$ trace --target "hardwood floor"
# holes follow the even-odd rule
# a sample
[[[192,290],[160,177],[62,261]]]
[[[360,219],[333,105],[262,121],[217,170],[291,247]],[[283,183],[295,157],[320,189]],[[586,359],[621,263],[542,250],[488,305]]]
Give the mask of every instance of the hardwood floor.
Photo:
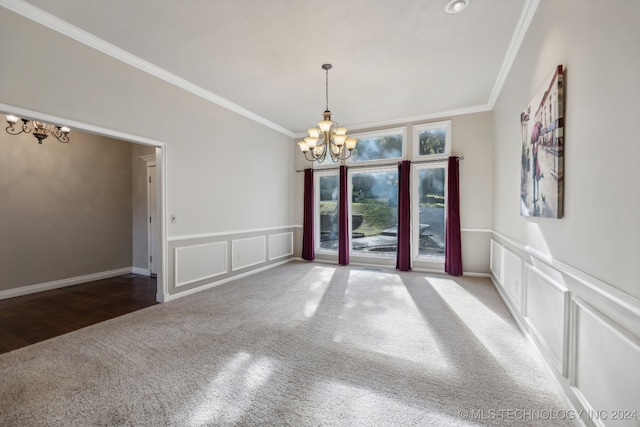
[[[156,304],[156,278],[135,275],[132,279],[122,276],[8,299],[0,300],[0,354],[23,347],[131,312]]]

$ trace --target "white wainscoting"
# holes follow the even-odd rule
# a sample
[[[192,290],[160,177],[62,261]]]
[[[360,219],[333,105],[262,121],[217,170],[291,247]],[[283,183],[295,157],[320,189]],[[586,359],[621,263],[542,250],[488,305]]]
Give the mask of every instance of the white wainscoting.
[[[522,243],[494,231],[490,246],[492,279],[517,322],[543,357],[542,358],[575,409],[607,416],[606,420],[584,415],[581,420],[584,425],[640,425],[640,300],[555,259],[551,255],[531,248]],[[636,410],[639,418],[617,421],[612,419],[613,410]],[[517,284],[518,276],[522,280],[519,292]]]
[[[556,365],[556,369],[565,376],[567,375],[568,338],[569,300],[569,291],[561,285],[528,263],[526,269],[526,308],[525,319],[536,334],[539,340],[551,356]]]
[[[269,235],[269,261],[288,256],[293,255],[294,250],[293,243],[293,233],[291,232]]]
[[[199,281],[211,278],[227,273],[227,242],[214,242],[175,248],[174,256],[175,276],[175,286],[178,287],[190,284]]]
[[[265,236],[259,236],[257,237],[247,238],[232,240],[232,248],[231,252],[232,258],[232,271],[234,271],[256,265],[261,263],[266,262],[266,240]]]
[[[503,281],[502,266],[503,246],[494,240],[491,240],[490,249],[490,271],[501,285]]]
[[[572,312],[575,330],[571,344],[573,357],[571,373],[571,384],[586,410],[591,411],[607,410],[608,419],[602,425],[613,424],[635,426],[640,425],[640,363],[640,340],[580,298],[574,298],[572,302]],[[638,419],[623,419],[618,422],[614,422],[611,410],[637,410]]]
[[[502,268],[503,286],[517,307],[520,311],[524,311],[523,296],[524,295],[523,288],[523,262],[522,258],[506,248],[502,248],[503,252],[501,262]]]

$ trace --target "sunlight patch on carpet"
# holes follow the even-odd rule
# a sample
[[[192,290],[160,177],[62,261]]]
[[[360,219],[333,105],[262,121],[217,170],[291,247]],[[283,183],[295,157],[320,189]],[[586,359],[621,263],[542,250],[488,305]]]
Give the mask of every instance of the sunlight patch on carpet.
[[[312,295],[306,300],[303,312],[305,317],[308,318],[313,317],[332,278],[335,272],[336,268],[320,267],[315,267],[305,276],[314,280],[307,286]]]
[[[334,335],[334,341],[354,346],[372,352],[421,364],[428,370],[447,371],[451,369],[447,358],[441,350],[437,339],[428,323],[424,319],[414,301],[398,275],[352,270],[344,296],[344,304],[340,319],[342,326]],[[359,325],[357,329],[352,327],[353,323]]]
[[[180,415],[179,419],[189,419],[196,425],[208,425],[222,423],[232,423],[241,420],[254,401],[261,386],[265,385],[273,373],[276,365],[275,361],[265,357],[256,358],[247,352],[239,352],[230,360],[224,366],[210,383],[206,390],[195,397],[196,402],[189,405],[189,416]]]

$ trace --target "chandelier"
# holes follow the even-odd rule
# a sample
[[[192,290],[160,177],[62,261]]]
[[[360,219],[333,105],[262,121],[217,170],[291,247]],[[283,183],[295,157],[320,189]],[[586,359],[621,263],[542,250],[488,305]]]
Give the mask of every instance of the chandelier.
[[[69,142],[69,136],[70,128],[66,126],[61,126],[49,124],[34,120],[22,119],[14,115],[6,115],[6,120],[9,125],[6,129],[7,133],[14,135],[18,135],[22,133],[31,133],[37,139],[39,144],[50,135],[52,135],[61,142],[65,143]],[[16,126],[18,120],[22,120],[22,125]]]
[[[329,153],[331,160],[335,162],[349,158],[357,143],[357,139],[348,137],[346,128],[338,127],[338,123],[331,120],[331,113],[328,107],[328,71],[332,68],[332,64],[323,64],[322,67],[326,72],[326,81],[325,85],[326,97],[326,107],[323,113],[323,120],[317,123],[317,127],[308,129],[309,136],[305,137],[303,141],[298,142],[298,146],[303,153],[308,161],[316,161],[320,163],[324,162],[327,157],[327,153]]]

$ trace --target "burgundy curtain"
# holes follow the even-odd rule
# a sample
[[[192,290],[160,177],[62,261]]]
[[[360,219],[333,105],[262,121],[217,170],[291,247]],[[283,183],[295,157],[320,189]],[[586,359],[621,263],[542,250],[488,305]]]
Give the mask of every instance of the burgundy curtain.
[[[448,181],[447,204],[446,233],[445,272],[455,276],[462,275],[463,271],[462,263],[461,246],[460,215],[459,186],[459,176],[458,157],[453,156],[448,159]]]
[[[349,219],[348,214],[349,210],[347,170],[347,166],[340,166],[339,187],[339,210],[338,219],[339,223],[338,236],[338,261],[339,265],[349,265]]]
[[[305,170],[304,181],[304,203],[303,226],[302,258],[306,260],[311,261],[315,259],[314,239],[314,178],[313,169],[310,168]]]
[[[398,204],[397,227],[397,240],[396,263],[396,269],[403,271],[411,271],[411,262],[410,209],[410,161],[401,161],[398,166]]]

